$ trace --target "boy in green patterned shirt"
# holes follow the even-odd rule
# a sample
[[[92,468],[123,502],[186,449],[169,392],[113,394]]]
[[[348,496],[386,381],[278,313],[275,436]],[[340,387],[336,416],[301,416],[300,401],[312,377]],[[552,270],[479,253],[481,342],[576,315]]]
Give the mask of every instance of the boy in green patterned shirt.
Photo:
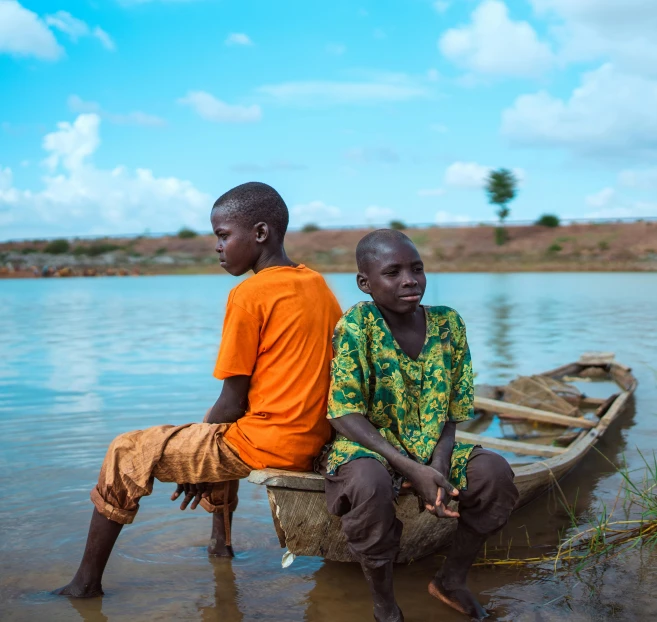
[[[342,517],[342,525],[351,553],[361,564],[373,597],[375,619],[381,622],[396,622],[404,620],[393,593],[392,565],[398,550],[403,524],[396,518],[394,501],[401,485],[411,488],[435,517],[458,517],[458,525],[447,560],[428,586],[431,594],[453,608],[478,620],[487,614],[466,585],[466,575],[485,539],[505,525],[518,497],[510,467],[501,456],[471,445],[455,442],[455,423],[473,418],[473,371],[463,320],[452,308],[420,306],[426,285],[423,263],[412,241],[400,231],[377,230],[364,237],[357,246],[358,287],[374,301],[358,303],[343,315],[334,332],[331,388],[329,393],[328,416],[338,435],[322,459],[320,469],[326,479],[326,495],[329,512]],[[451,496],[459,501],[458,511],[447,506]]]

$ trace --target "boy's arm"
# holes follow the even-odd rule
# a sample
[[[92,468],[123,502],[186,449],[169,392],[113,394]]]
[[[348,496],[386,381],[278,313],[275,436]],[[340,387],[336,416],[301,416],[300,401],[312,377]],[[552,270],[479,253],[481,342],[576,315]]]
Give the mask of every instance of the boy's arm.
[[[410,481],[416,491],[424,501],[427,509],[438,516],[458,516],[458,513],[448,509],[442,502],[442,488],[451,496],[458,496],[458,490],[454,488],[443,474],[435,469],[417,462],[403,455],[381,435],[375,426],[361,414],[353,413],[337,418],[331,419],[330,423],[338,433],[385,458],[392,468]]]
[[[205,415],[204,422],[213,424],[222,423],[234,423],[245,414],[248,407],[248,393],[251,377],[246,375],[239,375],[226,378],[223,382],[221,394],[215,403]]]
[[[451,421],[447,421],[432,454],[432,458],[430,463],[431,467],[447,477],[449,477],[451,469],[451,457],[453,450],[455,441],[456,423]]]

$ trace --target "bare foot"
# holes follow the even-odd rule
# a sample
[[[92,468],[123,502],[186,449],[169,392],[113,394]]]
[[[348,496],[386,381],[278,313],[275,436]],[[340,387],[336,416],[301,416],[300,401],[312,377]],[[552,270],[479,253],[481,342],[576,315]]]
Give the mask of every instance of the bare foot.
[[[386,610],[382,607],[377,608],[375,605],[374,610],[374,616],[375,622],[404,622],[404,617],[400,609],[397,605],[394,610]]]
[[[430,594],[445,604],[462,613],[476,620],[483,620],[489,616],[488,612],[483,608],[474,595],[465,584],[460,586],[448,589],[440,579],[435,578],[429,583],[428,590]]]
[[[67,596],[75,598],[91,598],[105,595],[100,584],[87,584],[81,583],[79,584],[74,580],[65,586],[52,591],[52,594],[57,595]]]
[[[219,557],[233,558],[234,554],[233,547],[225,545],[223,539],[219,539],[212,537],[207,548],[208,555]]]

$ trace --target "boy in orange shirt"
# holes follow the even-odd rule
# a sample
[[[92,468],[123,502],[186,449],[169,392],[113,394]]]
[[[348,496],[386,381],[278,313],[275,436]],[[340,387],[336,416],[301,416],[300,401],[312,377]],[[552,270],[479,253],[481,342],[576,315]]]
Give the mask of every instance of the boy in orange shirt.
[[[288,259],[282,242],[288,225],[288,210],[281,196],[267,184],[252,182],[237,187],[222,195],[215,203],[210,216],[222,268],[236,277],[252,270],[255,275],[236,286],[229,294],[220,350],[213,375],[224,381],[221,395],[201,424],[165,425],[121,434],[111,443],[91,498],[95,506],[82,562],[72,582],[54,593],[76,597],[102,596],[101,577],[121,528],[135,519],[141,497],[151,494],[154,479],[179,483],[172,500],[185,493],[181,508],[201,506],[213,514],[213,529],[209,553],[231,556],[230,521],[237,502],[238,481],[255,469],[270,467],[304,471],[312,469],[312,460],[331,436],[331,428],[325,417],[331,355],[331,337],[342,310],[321,275]]]

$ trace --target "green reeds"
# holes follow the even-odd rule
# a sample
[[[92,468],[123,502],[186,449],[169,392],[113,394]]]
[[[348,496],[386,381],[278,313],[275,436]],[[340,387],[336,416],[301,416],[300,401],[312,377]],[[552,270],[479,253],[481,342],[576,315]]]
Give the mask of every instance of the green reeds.
[[[657,455],[649,460],[639,452],[645,466],[638,471],[631,472],[626,466],[620,468],[614,467],[621,476],[621,485],[611,509],[603,503],[584,525],[578,521],[573,504],[568,503],[562,490],[555,481],[555,489],[560,497],[560,503],[568,514],[571,524],[567,534],[560,534],[558,547],[554,554],[537,557],[513,558],[511,554],[512,541],[507,542],[506,557],[489,557],[487,547],[482,558],[477,560],[476,566],[525,566],[537,564],[551,564],[554,572],[561,570],[579,572],[603,559],[610,560],[638,547],[648,547],[652,549],[657,543]],[[529,535],[526,530],[527,544],[530,549]]]

